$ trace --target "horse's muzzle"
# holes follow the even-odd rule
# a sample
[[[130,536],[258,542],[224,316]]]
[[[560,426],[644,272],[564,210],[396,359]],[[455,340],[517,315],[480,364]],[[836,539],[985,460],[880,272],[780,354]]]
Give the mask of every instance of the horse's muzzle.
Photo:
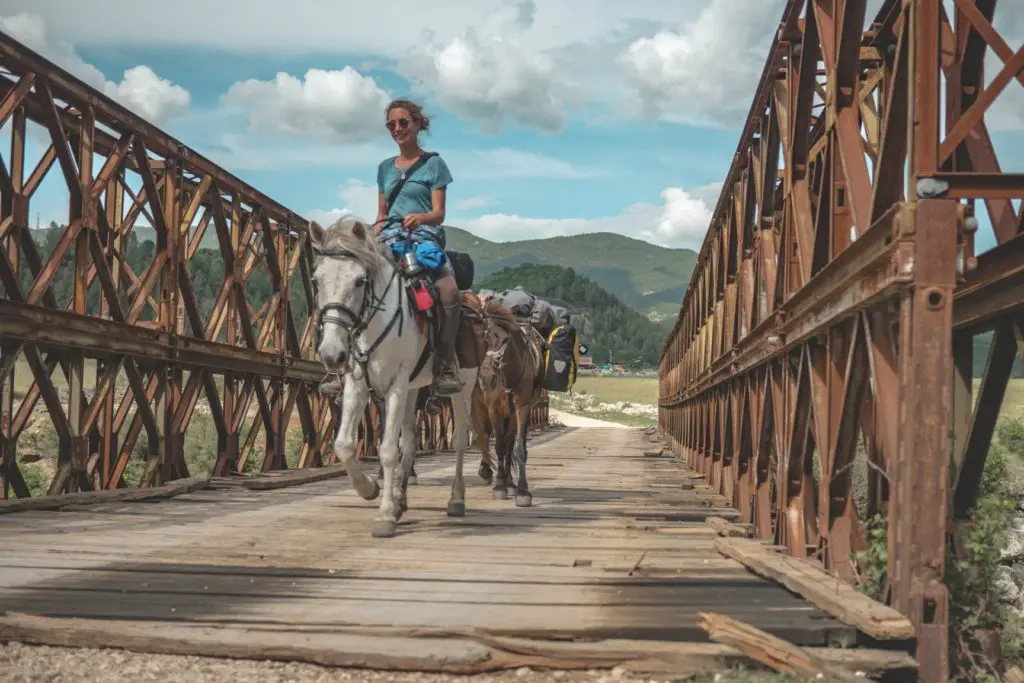
[[[347,357],[347,352],[343,349],[324,349],[320,351],[320,356],[323,363],[330,369],[336,370],[345,364]]]

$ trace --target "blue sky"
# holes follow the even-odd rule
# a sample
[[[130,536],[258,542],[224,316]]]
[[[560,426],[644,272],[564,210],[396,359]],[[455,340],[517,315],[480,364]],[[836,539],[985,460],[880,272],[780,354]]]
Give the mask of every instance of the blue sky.
[[[390,97],[410,95],[425,103],[433,127],[423,146],[441,152],[453,173],[447,221],[494,241],[609,230],[669,246],[699,247],[782,7],[782,0],[591,0],[586,4],[564,0],[449,0],[431,5],[405,0],[370,5],[350,1],[190,0],[149,5],[143,13],[125,0],[95,0],[80,7],[65,0],[5,0],[0,27],[126,105],[300,214],[323,221],[346,210],[371,218],[375,212],[375,166],[395,150],[383,127],[383,105]],[[993,123],[1001,156],[1024,150],[1024,116],[1009,108]],[[42,220],[61,219],[65,200],[56,181],[43,186],[32,206]],[[1000,25],[1007,37],[1024,35],[1024,20],[1010,12]]]

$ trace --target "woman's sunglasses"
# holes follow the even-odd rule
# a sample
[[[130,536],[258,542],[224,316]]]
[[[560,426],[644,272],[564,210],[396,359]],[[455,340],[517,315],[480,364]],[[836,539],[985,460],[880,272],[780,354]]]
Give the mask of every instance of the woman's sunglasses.
[[[393,132],[397,127],[403,129],[407,128],[411,123],[410,119],[406,118],[399,118],[401,119],[387,121],[385,125],[388,130]]]

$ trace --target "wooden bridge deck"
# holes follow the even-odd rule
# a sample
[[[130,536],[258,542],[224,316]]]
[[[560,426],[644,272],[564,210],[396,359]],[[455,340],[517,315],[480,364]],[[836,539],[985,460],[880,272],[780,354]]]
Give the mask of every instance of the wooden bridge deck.
[[[673,458],[644,456],[651,446],[637,430],[560,429],[532,440],[529,465],[535,506],[519,510],[512,501],[495,501],[475,476],[478,454],[468,457],[467,517],[448,520],[444,512],[453,470],[450,454],[418,460],[419,486],[410,487],[410,509],[395,539],[372,540],[368,532],[376,507],[357,498],[345,477],[270,491],[215,487],[155,502],[114,503],[0,515],[0,608],[0,638],[74,645],[120,645],[136,650],[255,657],[281,657],[328,663],[401,668],[485,669],[494,664],[495,646],[519,663],[569,657],[552,641],[578,641],[572,658],[601,659],[614,644],[578,645],[580,639],[627,639],[652,651],[679,651],[680,641],[708,642],[696,615],[704,610],[730,615],[797,644],[823,646],[830,638],[852,636],[854,630],[715,551],[707,515],[735,513],[708,507],[708,495],[681,487],[688,475]]]

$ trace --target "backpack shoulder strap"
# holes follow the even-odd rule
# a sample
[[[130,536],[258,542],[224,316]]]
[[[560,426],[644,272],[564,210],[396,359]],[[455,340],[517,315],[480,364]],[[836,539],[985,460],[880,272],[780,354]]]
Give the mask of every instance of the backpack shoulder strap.
[[[402,175],[387,197],[386,204],[386,212],[390,213],[391,208],[399,195],[407,179],[430,158],[438,154],[435,152],[425,152],[409,167],[403,170]]]

